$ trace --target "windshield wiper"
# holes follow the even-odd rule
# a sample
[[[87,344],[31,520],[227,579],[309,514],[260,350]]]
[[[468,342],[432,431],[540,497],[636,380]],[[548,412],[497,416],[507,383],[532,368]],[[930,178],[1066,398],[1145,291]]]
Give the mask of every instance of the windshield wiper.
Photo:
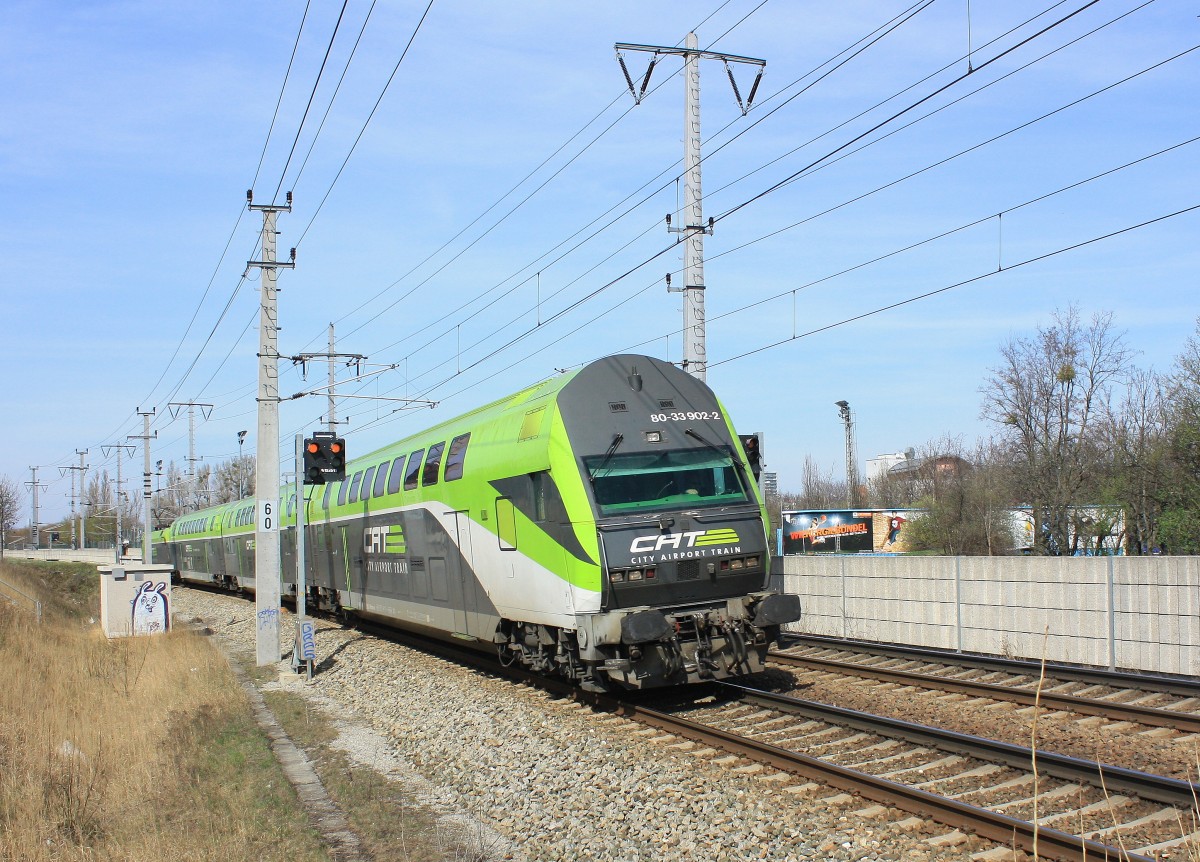
[[[613,456],[623,440],[623,434],[618,433],[614,435],[612,443],[599,464],[595,469],[589,471],[589,482],[594,485],[594,481],[597,475],[607,464]]]
[[[721,447],[707,439],[693,429],[689,428],[684,431],[685,435],[692,437],[707,447],[723,455],[731,457],[732,461],[740,467],[745,467],[745,464],[741,461],[736,452],[728,447]]]

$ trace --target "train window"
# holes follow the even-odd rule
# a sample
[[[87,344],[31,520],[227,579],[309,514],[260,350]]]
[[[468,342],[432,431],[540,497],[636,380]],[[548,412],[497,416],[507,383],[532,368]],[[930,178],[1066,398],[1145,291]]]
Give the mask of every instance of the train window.
[[[333,485],[334,484],[330,483],[325,485],[322,501],[322,508],[325,510],[329,510],[330,498]]]
[[[373,465],[365,470],[362,478],[360,494],[360,499],[365,502],[371,495],[371,488],[374,476],[377,467]]]
[[[346,497],[349,487],[349,482],[345,480],[342,480],[339,485],[337,503],[340,506],[346,504]]]
[[[718,450],[712,449],[690,449],[648,453],[608,454],[585,457],[584,461],[601,515],[608,515],[686,507],[703,507],[745,502],[750,498],[728,447]]]
[[[383,464],[379,465],[371,495],[376,498],[384,496],[387,481],[388,463],[384,462]]]
[[[438,482],[440,464],[442,455],[445,448],[445,443],[441,442],[430,447],[427,454],[422,475],[422,485],[427,486],[435,484]]]
[[[394,494],[399,492],[404,472],[403,468],[405,456],[401,455],[393,461],[387,487],[387,494]]]
[[[424,453],[423,448],[411,454],[407,466],[405,473],[403,486],[405,490],[412,490],[417,488],[419,471]]]
[[[451,443],[447,457],[445,469],[445,481],[459,480],[463,474],[466,448],[470,438],[470,432],[454,438]]]
[[[348,502],[352,504],[358,501],[358,497],[359,487],[362,476],[362,472],[360,471],[355,473],[350,481],[350,485],[348,498]]]

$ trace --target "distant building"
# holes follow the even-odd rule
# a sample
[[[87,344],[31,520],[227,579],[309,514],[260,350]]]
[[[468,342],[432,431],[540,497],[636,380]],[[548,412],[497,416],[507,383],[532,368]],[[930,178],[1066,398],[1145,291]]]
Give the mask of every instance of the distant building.
[[[883,478],[895,468],[914,460],[915,456],[914,450],[910,448],[904,452],[883,454],[878,455],[866,461],[866,479],[868,483]]]

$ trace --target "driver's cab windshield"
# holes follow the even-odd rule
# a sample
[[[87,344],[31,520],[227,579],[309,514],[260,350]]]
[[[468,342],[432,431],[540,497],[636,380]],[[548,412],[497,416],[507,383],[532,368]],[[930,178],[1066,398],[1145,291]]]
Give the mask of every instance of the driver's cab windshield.
[[[728,505],[748,501],[748,495],[728,449],[719,452],[706,448],[696,449],[589,456],[583,459],[592,483],[601,516],[684,507]]]

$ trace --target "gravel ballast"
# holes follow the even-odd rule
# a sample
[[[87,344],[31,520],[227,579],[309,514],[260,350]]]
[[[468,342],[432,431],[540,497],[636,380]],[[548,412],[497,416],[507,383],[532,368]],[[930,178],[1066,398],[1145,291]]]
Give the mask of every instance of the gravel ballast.
[[[952,830],[865,801],[649,731],[631,720],[602,715],[540,691],[499,680],[430,655],[319,621],[317,643],[320,671],[309,684],[282,662],[278,684],[301,694],[332,718],[342,734],[334,745],[365,766],[415,789],[420,801],[476,840],[492,859],[633,861],[652,860],[898,860],[961,860],[994,845],[974,839],[947,847],[927,842]],[[255,641],[254,602],[177,587],[172,596],[178,620],[202,619],[230,651],[253,656]],[[285,610],[280,627],[286,656],[290,651],[292,618]]]

